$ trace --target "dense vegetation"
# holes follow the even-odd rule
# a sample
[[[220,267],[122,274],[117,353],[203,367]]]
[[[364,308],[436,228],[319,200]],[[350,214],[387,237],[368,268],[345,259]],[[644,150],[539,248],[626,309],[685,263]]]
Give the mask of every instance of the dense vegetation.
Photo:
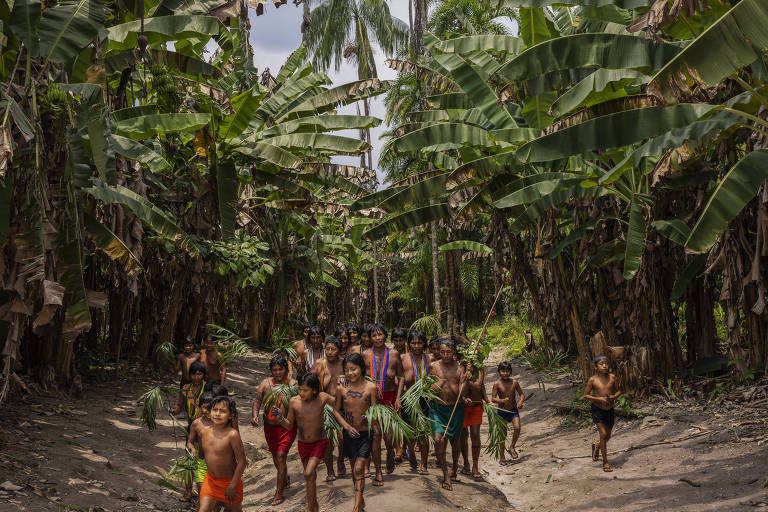
[[[623,385],[643,392],[726,356],[739,379],[763,372],[768,361],[765,259],[768,255],[768,155],[766,151],[768,92],[768,6],[762,0],[443,0],[429,14],[426,0],[413,0],[408,27],[390,16],[386,3],[327,0],[304,6],[304,41],[276,76],[258,73],[249,41],[248,7],[243,1],[198,1],[0,0],[0,335],[3,361],[0,400],[19,370],[46,384],[68,385],[78,369],[108,359],[156,357],[156,348],[217,322],[263,342],[308,318],[324,322],[381,320],[407,326],[419,315],[440,313],[443,329],[454,333],[484,317],[498,290],[502,290],[501,312],[516,313],[541,326],[540,343],[575,356],[584,372],[597,351],[614,357]],[[386,92],[388,135],[380,163],[391,184],[377,192],[369,129],[381,121],[370,116],[367,99]],[[350,58],[358,65],[358,82],[333,86],[322,70]],[[389,64],[400,72],[392,84],[378,79],[372,52],[377,44],[394,57]],[[360,155],[361,167],[332,164],[332,155]],[[360,101],[365,115],[339,115],[336,108]],[[359,140],[333,132],[358,129]]]

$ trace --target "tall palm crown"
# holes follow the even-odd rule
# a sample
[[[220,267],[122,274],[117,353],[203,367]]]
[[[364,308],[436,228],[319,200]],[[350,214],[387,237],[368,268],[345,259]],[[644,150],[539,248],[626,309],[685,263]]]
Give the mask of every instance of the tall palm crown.
[[[332,63],[337,71],[340,67],[343,59],[350,58],[357,62],[359,79],[377,77],[376,66],[373,57],[373,47],[377,44],[388,56],[393,54],[402,46],[408,43],[408,24],[391,15],[388,4],[383,0],[320,0],[312,10],[310,28],[304,34],[305,44],[312,55],[313,63],[317,69],[328,70]]]

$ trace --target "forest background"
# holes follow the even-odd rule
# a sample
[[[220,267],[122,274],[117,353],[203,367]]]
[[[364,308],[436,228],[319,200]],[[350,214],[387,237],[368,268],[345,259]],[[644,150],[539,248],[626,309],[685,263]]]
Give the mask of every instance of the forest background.
[[[686,375],[726,371],[737,380],[751,380],[765,371],[768,336],[765,259],[768,255],[768,209],[766,141],[768,6],[757,0],[530,0],[409,2],[407,20],[394,19],[384,1],[327,0],[300,4],[303,43],[274,75],[266,71],[250,43],[249,31],[273,12],[262,1],[99,0],[0,0],[0,245],[0,338],[3,348],[0,399],[25,376],[45,387],[68,388],[95,369],[133,358],[157,363],[189,334],[198,338],[209,323],[221,325],[263,347],[272,345],[308,319],[332,328],[336,323],[377,321],[406,327],[421,317],[433,317],[442,331],[462,336],[466,326],[482,321],[499,289],[497,311],[529,322],[538,348],[567,353],[584,376],[595,353],[608,354],[624,387],[642,395],[659,388],[675,388]],[[355,68],[354,80],[338,86],[326,74],[346,62]],[[398,74],[390,81],[379,79],[379,52]],[[379,160],[374,161],[372,128],[385,126]],[[384,122],[371,115],[371,99],[385,98]]]

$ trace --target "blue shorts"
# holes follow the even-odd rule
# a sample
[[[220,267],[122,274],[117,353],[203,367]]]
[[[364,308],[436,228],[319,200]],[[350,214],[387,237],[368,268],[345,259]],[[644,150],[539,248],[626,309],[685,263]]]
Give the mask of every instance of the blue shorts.
[[[509,410],[499,409],[498,408],[498,412],[502,419],[509,423],[512,419],[520,417],[519,412],[517,408]]]

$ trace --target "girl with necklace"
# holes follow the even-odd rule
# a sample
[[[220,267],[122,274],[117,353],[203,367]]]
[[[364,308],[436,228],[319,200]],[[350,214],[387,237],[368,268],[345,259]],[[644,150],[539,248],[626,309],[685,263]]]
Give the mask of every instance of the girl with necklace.
[[[408,344],[409,352],[400,356],[403,369],[403,379],[406,390],[428,375],[429,366],[429,358],[425,351],[427,339],[425,334],[417,330],[412,330],[408,335]],[[429,441],[428,437],[424,436],[417,439],[406,440],[409,463],[412,469],[422,475],[429,474],[428,469]],[[417,442],[421,456],[421,464],[417,466],[417,462],[415,449]],[[412,421],[407,415],[403,414],[403,418],[412,427]],[[421,406],[425,416],[427,411],[427,404],[423,401]]]

